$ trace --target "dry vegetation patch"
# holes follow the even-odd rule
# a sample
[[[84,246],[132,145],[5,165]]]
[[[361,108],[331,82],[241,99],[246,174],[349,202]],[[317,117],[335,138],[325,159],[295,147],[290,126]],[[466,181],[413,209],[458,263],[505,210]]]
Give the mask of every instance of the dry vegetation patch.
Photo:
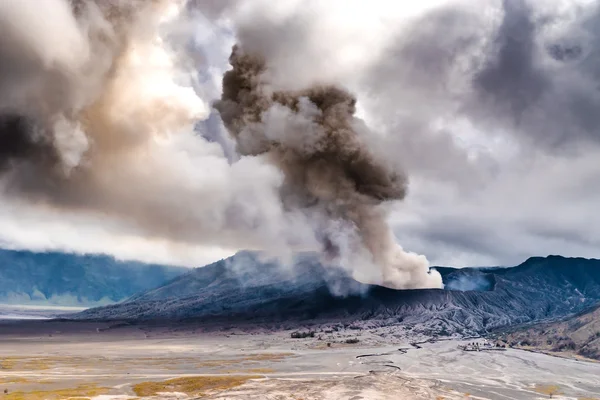
[[[562,394],[560,386],[556,385],[536,385],[534,389],[536,391],[535,392],[549,396],[549,398],[553,398],[556,395],[558,395]]]
[[[23,377],[15,376],[3,376],[5,377],[0,377],[0,384],[15,384],[19,383],[21,384],[25,383],[29,383],[29,380]]]
[[[5,357],[0,360],[0,370],[21,370],[28,371],[41,370],[45,370],[50,369],[52,365],[56,360],[52,358],[26,357]]]
[[[57,367],[67,367],[78,368],[83,365],[99,365],[103,362],[110,362],[103,358],[71,357],[20,357],[12,356],[0,358],[0,370],[21,371],[35,371],[46,370]]]
[[[88,384],[86,385],[81,385],[75,388],[65,389],[60,389],[49,391],[38,391],[22,392],[18,391],[2,395],[2,400],[87,400],[92,398],[109,392],[109,388],[99,387],[94,384]]]
[[[203,395],[206,391],[225,390],[239,386],[249,380],[263,378],[259,375],[237,376],[231,376],[206,376],[177,378],[159,382],[144,382],[135,384],[132,388],[136,395],[142,397],[154,396],[161,393],[180,392],[188,395],[199,396]]]

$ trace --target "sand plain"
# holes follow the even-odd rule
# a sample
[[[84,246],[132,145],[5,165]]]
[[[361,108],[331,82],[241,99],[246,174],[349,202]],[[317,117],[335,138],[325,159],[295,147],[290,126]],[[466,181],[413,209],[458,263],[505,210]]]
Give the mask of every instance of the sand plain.
[[[327,332],[303,339],[292,339],[290,331],[243,330],[233,329],[217,332],[163,325],[149,326],[133,326],[122,324],[26,321],[0,323],[0,400],[84,399],[105,400],[148,399],[259,399],[288,400],[471,399],[543,399],[552,394],[554,399],[600,399],[600,363],[554,357],[520,350],[465,352],[458,347],[465,341],[447,340],[411,345],[410,341],[384,335],[377,331],[345,331]],[[345,343],[350,337],[359,339],[358,343]]]

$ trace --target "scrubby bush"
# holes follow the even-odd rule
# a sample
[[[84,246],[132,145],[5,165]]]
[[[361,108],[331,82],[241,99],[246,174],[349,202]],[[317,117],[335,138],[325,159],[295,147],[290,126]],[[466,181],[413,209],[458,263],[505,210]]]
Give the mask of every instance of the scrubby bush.
[[[307,332],[295,332],[291,333],[291,338],[296,339],[310,338],[314,338],[315,336],[315,331],[309,331]]]
[[[576,343],[569,339],[560,343],[556,348],[559,351],[564,351],[575,350],[577,347]]]

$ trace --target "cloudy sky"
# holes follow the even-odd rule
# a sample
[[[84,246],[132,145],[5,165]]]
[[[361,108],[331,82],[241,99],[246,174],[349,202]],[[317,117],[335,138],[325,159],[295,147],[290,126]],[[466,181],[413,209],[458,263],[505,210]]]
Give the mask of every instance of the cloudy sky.
[[[254,160],[241,159],[211,105],[221,95],[220,82],[233,44],[241,40],[246,48],[264,54],[271,64],[272,85],[292,90],[316,83],[333,83],[349,90],[358,98],[357,110],[373,134],[366,138],[375,154],[409,175],[409,193],[404,201],[386,204],[395,236],[404,249],[425,255],[432,264],[462,266],[487,265],[514,265],[533,255],[561,254],[567,256],[600,257],[600,218],[596,209],[600,199],[600,130],[600,9],[596,0],[432,0],[417,2],[382,0],[284,0],[276,2],[264,0],[195,0],[184,9],[176,28],[169,27],[173,45],[183,46],[193,57],[195,77],[190,85],[204,106],[195,128],[195,139],[158,142],[178,166],[169,171],[169,181],[158,179],[154,187],[132,185],[133,195],[111,190],[110,200],[96,207],[68,207],[35,190],[17,190],[3,177],[0,210],[0,245],[5,248],[107,253],[119,258],[198,266],[231,254],[251,241],[253,221],[215,241],[222,223],[212,211],[231,199],[261,198],[261,205],[274,201],[268,188],[276,188],[278,179]],[[277,239],[283,219],[271,208],[252,210],[252,218],[269,220],[258,234]],[[149,207],[165,218],[139,224],[134,210]],[[0,26],[14,16],[10,0],[0,7]],[[6,40],[0,38],[0,54],[11,54]],[[39,0],[50,8],[63,0]],[[25,24],[36,22],[35,17],[20,14]],[[5,80],[0,79],[0,94],[6,95]],[[211,226],[195,233],[194,224]],[[171,214],[175,227],[164,227]],[[248,212],[250,202],[243,202],[243,215]],[[175,204],[170,215],[163,204]],[[128,207],[113,205],[125,199]],[[0,110],[5,109],[6,98],[1,100]],[[302,222],[296,230],[308,229]],[[105,196],[100,189],[93,196]]]

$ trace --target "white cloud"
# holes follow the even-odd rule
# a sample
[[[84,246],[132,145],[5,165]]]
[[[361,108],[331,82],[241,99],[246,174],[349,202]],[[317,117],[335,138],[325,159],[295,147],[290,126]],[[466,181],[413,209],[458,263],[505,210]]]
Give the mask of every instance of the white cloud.
[[[233,255],[235,250],[217,247],[179,243],[159,238],[148,237],[140,232],[133,231],[118,221],[112,221],[101,215],[80,215],[67,211],[55,210],[37,205],[13,202],[9,199],[3,198],[0,210],[0,247],[11,249],[26,249],[34,251],[61,251],[88,254],[97,254],[108,253],[121,260],[138,260],[143,262],[192,267],[199,267]]]

